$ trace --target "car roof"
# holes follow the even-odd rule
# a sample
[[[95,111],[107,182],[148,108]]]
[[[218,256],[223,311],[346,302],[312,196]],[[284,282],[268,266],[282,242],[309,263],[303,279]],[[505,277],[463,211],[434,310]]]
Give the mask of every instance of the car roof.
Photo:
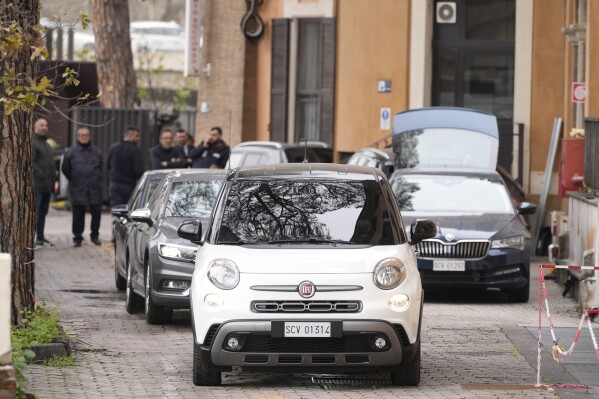
[[[189,169],[175,169],[166,177],[176,181],[189,180],[190,178],[194,178],[210,180],[224,180],[228,172],[223,169],[199,168],[193,168]]]
[[[310,178],[317,177],[344,180],[367,180],[378,181],[386,179],[384,173],[380,170],[376,168],[343,164],[317,163],[288,163],[284,164],[280,164],[260,165],[241,167],[236,168],[230,171],[226,179],[235,181],[239,179],[255,179],[260,180],[266,178],[277,179]]]
[[[381,149],[369,147],[361,149],[354,154],[362,154],[368,156],[375,157],[381,159],[389,160],[394,158],[395,155],[392,148],[387,148]]]
[[[264,141],[247,141],[245,142],[240,143],[234,148],[249,147],[261,147],[272,148],[281,149],[283,148],[282,144],[278,142]]]
[[[144,173],[143,178],[150,179],[152,179],[161,178],[177,170],[175,169],[158,169],[156,170],[149,170],[145,172]]]
[[[405,168],[397,170],[393,173],[393,176],[415,175],[426,176],[458,176],[475,178],[479,178],[502,181],[500,174],[492,171],[488,171],[459,168],[434,169],[424,168]]]

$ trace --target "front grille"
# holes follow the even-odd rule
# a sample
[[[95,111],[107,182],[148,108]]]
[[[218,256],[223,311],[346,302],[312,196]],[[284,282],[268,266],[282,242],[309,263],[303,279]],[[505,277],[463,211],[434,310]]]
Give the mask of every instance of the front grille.
[[[333,313],[359,313],[362,309],[362,301],[253,301],[251,304],[251,308],[253,312],[264,313],[297,313],[310,312]]]
[[[244,361],[245,363],[262,364],[268,363],[268,356],[260,355],[249,355],[245,356]]]
[[[313,364],[332,364],[336,363],[336,359],[335,356],[325,356],[321,355],[319,356],[313,356],[312,355],[311,360]]]
[[[376,333],[365,333],[367,334],[352,335],[336,338],[321,338],[303,337],[291,338],[273,337],[262,335],[248,335],[243,351],[252,353],[356,353],[373,352],[377,351],[371,345],[369,341],[374,341],[373,336],[379,337],[382,336],[389,342],[388,338],[384,334]]]
[[[486,240],[464,240],[453,243],[448,243],[438,240],[424,240],[414,245],[414,249],[419,252],[419,256],[425,258],[439,258],[450,259],[454,258],[459,259],[477,259],[484,258],[487,254],[491,245],[490,241]]]
[[[282,356],[278,356],[278,363],[281,364],[301,364],[302,362],[302,357],[300,356],[293,356],[286,355]]]
[[[351,363],[355,364],[359,363],[362,364],[366,364],[370,362],[369,356],[365,355],[346,355],[345,358],[345,362],[347,363]]]

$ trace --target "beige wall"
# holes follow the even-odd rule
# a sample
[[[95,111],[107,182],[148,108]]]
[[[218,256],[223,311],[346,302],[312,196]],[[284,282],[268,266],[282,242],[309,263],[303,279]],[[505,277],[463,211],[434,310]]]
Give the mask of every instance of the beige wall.
[[[366,146],[383,137],[389,135],[391,131],[380,131],[380,108],[385,107],[391,108],[392,115],[408,108],[409,62],[410,0],[378,0],[375,7],[371,1],[339,1],[337,5],[337,57],[336,64],[335,125],[334,146],[336,151],[354,151]],[[388,94],[377,93],[377,83],[378,79],[390,79],[392,83],[392,92]]]
[[[11,352],[11,337],[10,333],[11,319],[11,258],[9,254],[0,253],[0,366],[12,363]]]
[[[565,2],[561,0],[536,0],[534,4],[532,58],[532,67],[530,141],[530,156],[531,186],[540,185],[539,179],[545,171],[553,123],[555,116],[564,117],[564,94],[566,66],[566,40],[560,28],[565,25],[567,15]],[[546,210],[561,208],[558,197],[550,196]],[[554,170],[556,170],[558,157],[556,158]],[[535,201],[538,197],[533,196],[531,200]]]
[[[599,71],[599,1],[595,0],[588,0],[587,4],[588,8],[587,13],[587,41],[586,58],[587,62],[586,66],[587,100],[585,112],[585,116],[594,117],[599,117],[599,73],[596,71]]]
[[[254,76],[246,76],[246,79],[250,79],[255,82],[256,104],[255,139],[260,140],[270,140],[269,128],[270,116],[271,60],[272,26],[271,20],[275,18],[282,18],[283,10],[283,0],[272,0],[270,1],[265,1],[259,10],[259,14],[263,21],[265,26],[265,31],[263,36],[256,49],[256,72]]]

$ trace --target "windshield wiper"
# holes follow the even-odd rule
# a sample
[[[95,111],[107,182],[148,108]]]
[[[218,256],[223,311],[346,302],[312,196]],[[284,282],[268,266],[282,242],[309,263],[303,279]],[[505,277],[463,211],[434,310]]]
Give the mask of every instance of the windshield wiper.
[[[253,241],[233,240],[228,240],[226,241],[218,241],[218,244],[235,245],[244,245],[259,244],[259,242]]]
[[[331,244],[329,243],[336,244],[352,244],[351,242],[343,240],[336,240],[321,238],[317,238],[312,237],[312,238],[287,239],[269,240],[268,243],[270,244],[293,243],[318,243]]]

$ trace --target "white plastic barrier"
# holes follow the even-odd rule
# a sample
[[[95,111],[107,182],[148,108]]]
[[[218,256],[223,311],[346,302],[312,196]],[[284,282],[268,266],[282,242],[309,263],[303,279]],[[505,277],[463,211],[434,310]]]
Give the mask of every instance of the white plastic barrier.
[[[11,310],[11,258],[9,254],[0,253],[0,366],[10,364],[12,363],[11,354],[11,333],[10,335],[11,318],[10,314]]]

